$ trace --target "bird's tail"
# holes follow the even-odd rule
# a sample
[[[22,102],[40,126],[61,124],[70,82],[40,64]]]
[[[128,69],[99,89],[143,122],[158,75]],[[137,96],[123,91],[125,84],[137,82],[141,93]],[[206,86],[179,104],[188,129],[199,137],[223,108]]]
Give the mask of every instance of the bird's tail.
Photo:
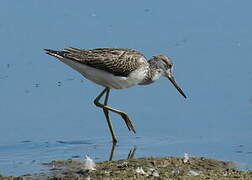
[[[50,49],[44,49],[46,52],[46,54],[53,56],[57,58],[71,58],[69,59],[73,58],[70,56],[76,54],[81,53],[81,49],[75,48],[69,47],[71,48],[65,48],[64,50],[60,51],[58,51]]]
[[[46,54],[53,56],[57,58],[63,58],[64,57],[66,52],[62,51],[58,51],[50,49],[44,49],[46,52]]]

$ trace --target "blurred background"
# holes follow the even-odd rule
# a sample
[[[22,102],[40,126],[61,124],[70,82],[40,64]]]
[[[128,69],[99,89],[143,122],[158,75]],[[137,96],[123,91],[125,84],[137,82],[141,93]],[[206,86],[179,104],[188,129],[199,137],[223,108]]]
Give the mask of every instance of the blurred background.
[[[252,169],[252,120],[252,41],[251,0],[240,1],[228,0],[156,1],[132,0],[120,2],[115,0],[105,1],[68,1],[64,0],[58,1],[34,1],[2,0],[0,8],[0,47],[1,51],[0,74],[0,174],[13,175],[45,171],[47,170],[39,164],[56,159],[83,159],[86,153],[97,161],[107,160],[110,156],[111,138],[103,112],[92,103],[103,88],[91,82],[69,67],[44,53],[43,48],[60,49],[67,47],[87,48],[112,47],[134,48],[142,52],[148,58],[161,53],[169,55],[173,60],[175,77],[187,95],[188,99],[182,97],[167,79],[163,78],[150,86],[137,86],[122,90],[112,90],[109,104],[128,113],[136,126],[137,134],[132,134],[118,115],[113,114],[112,118],[119,141],[116,148],[114,159],[126,158],[129,151],[136,147],[135,157],[154,156],[182,156],[186,152],[191,156],[203,156],[238,162],[243,169]]]

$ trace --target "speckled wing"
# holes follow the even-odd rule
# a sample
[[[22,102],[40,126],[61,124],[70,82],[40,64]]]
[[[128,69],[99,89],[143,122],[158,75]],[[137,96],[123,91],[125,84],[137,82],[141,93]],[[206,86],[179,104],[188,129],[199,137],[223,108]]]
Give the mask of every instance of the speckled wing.
[[[135,70],[144,64],[147,64],[147,61],[143,54],[133,49],[119,48],[107,48],[87,49],[67,48],[63,50],[65,51],[57,51],[59,55],[70,60],[76,61],[83,64],[102,70],[109,72],[117,76],[128,76],[131,72]]]

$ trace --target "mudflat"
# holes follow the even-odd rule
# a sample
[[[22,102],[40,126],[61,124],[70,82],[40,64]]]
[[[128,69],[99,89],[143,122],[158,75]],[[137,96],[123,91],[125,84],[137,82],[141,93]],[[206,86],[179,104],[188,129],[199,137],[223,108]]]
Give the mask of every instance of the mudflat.
[[[145,158],[139,158],[127,160],[97,162],[95,167],[93,170],[87,169],[83,161],[73,160],[55,160],[48,163],[44,163],[43,165],[51,167],[49,173],[28,174],[16,177],[8,176],[0,176],[0,180],[31,180],[35,179],[40,180],[51,179],[56,180],[85,179],[96,180],[100,179],[107,180],[117,180],[121,179],[140,180],[146,179],[173,180],[192,180],[211,179],[213,180],[252,179],[252,171],[238,170],[236,164],[232,162],[218,160],[202,157],[191,157],[185,160],[184,158],[178,157],[149,157]]]

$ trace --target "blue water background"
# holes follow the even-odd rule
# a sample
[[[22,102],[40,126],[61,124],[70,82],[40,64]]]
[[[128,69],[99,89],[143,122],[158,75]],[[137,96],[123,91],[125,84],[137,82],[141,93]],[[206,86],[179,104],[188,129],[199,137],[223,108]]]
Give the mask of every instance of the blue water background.
[[[168,80],[164,78],[149,86],[137,86],[123,90],[112,90],[109,104],[128,113],[136,125],[137,135],[130,133],[118,115],[112,115],[119,141],[114,159],[126,158],[129,151],[136,146],[136,157],[151,156],[182,156],[186,152],[193,156],[204,156],[239,162],[244,169],[252,169],[252,35],[252,0],[238,1],[233,0],[151,1],[114,1],[80,1],[49,1],[33,1],[3,0],[0,6],[0,47],[1,51],[0,70],[0,174],[13,175],[45,171],[48,169],[40,164],[55,159],[67,159],[71,158],[82,159],[88,154],[97,161],[108,160],[111,147],[111,139],[105,119],[101,109],[94,107],[93,100],[103,88],[85,79],[81,75],[64,64],[44,53],[43,48],[61,49],[69,46],[81,48],[118,47],[136,48],[148,57],[162,53],[169,55],[174,60],[174,73],[178,82],[189,98],[184,100]]]

